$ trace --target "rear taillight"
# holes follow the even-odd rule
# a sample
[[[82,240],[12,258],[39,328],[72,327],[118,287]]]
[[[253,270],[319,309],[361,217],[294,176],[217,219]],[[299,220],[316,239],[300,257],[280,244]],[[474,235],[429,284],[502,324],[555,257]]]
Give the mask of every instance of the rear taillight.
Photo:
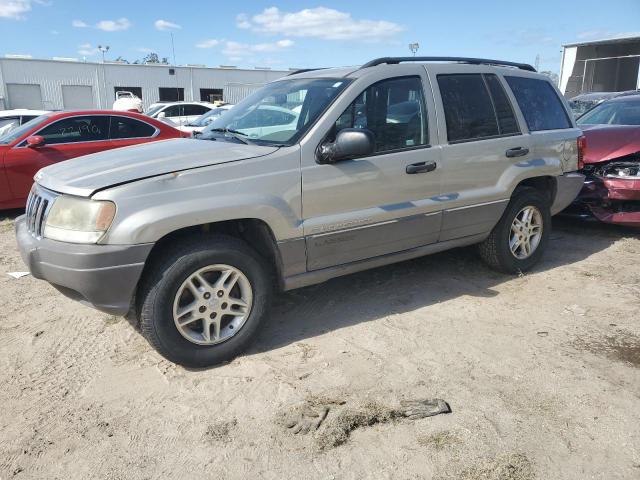
[[[584,167],[584,159],[586,152],[587,142],[585,135],[578,137],[577,142],[578,170],[582,170]]]

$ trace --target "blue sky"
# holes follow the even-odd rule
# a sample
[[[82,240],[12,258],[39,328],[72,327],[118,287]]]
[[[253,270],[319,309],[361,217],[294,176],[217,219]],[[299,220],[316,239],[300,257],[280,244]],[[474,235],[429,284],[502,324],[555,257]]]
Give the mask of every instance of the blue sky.
[[[535,2],[478,0],[342,1],[246,1],[242,2],[208,1],[157,1],[21,0],[0,0],[0,54],[29,54],[36,58],[72,57],[94,61],[102,57],[96,45],[110,45],[107,60],[121,56],[133,62],[152,50],[162,57],[172,58],[170,32],[174,35],[177,64],[264,66],[275,68],[352,65],[380,56],[409,54],[408,42],[420,43],[419,55],[475,56],[533,63],[539,54],[541,70],[559,71],[561,44],[623,35],[640,34],[640,0],[539,0]]]

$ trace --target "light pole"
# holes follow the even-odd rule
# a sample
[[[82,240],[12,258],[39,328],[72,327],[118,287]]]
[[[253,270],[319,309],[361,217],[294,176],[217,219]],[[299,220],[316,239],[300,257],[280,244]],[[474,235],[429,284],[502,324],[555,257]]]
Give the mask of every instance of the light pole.
[[[413,56],[415,56],[419,48],[419,43],[417,42],[413,43],[411,43],[407,46],[409,46],[409,50],[412,52]]]
[[[105,53],[111,48],[107,45],[98,45],[98,49],[102,54],[102,62],[103,68],[102,66],[103,84],[103,92],[102,97],[104,98],[100,100],[100,107],[104,108],[106,107],[102,107],[103,99],[105,99],[107,94],[106,89],[106,82],[105,59]],[[105,103],[106,105],[106,100]]]
[[[106,45],[105,46],[101,45],[98,45],[98,49],[102,54],[102,62],[104,65],[105,59],[105,53],[110,50],[110,46]]]

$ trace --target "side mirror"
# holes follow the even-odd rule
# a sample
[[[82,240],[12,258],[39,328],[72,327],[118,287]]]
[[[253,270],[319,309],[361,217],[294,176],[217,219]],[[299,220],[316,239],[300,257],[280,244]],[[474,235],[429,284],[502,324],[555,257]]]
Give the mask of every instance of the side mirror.
[[[164,111],[159,113],[158,112],[157,118],[160,119],[164,118],[166,117],[166,113]]]
[[[333,143],[329,142],[322,144],[319,149],[317,161],[321,164],[333,163],[342,160],[350,159],[369,155],[373,153],[375,149],[375,141],[374,134],[368,129],[348,128],[340,131]]]
[[[26,143],[27,147],[31,148],[35,148],[40,147],[45,145],[45,140],[42,136],[36,135],[32,136],[31,136],[26,139]]]

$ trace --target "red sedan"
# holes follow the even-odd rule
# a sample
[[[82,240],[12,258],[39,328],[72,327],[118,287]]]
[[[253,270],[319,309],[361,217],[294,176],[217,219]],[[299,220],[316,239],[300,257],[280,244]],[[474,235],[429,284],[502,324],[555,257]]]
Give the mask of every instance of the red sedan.
[[[105,150],[153,141],[189,136],[190,134],[179,131],[169,125],[146,116],[130,112],[97,110],[50,113],[40,116],[13,130],[0,138],[0,209],[19,208],[24,207],[36,172],[42,168],[61,161]]]
[[[586,150],[582,172],[586,175],[584,187],[567,213],[592,216],[603,222],[636,227],[640,227],[640,95],[624,95],[602,103],[578,118],[577,123],[583,130],[586,138]]]

